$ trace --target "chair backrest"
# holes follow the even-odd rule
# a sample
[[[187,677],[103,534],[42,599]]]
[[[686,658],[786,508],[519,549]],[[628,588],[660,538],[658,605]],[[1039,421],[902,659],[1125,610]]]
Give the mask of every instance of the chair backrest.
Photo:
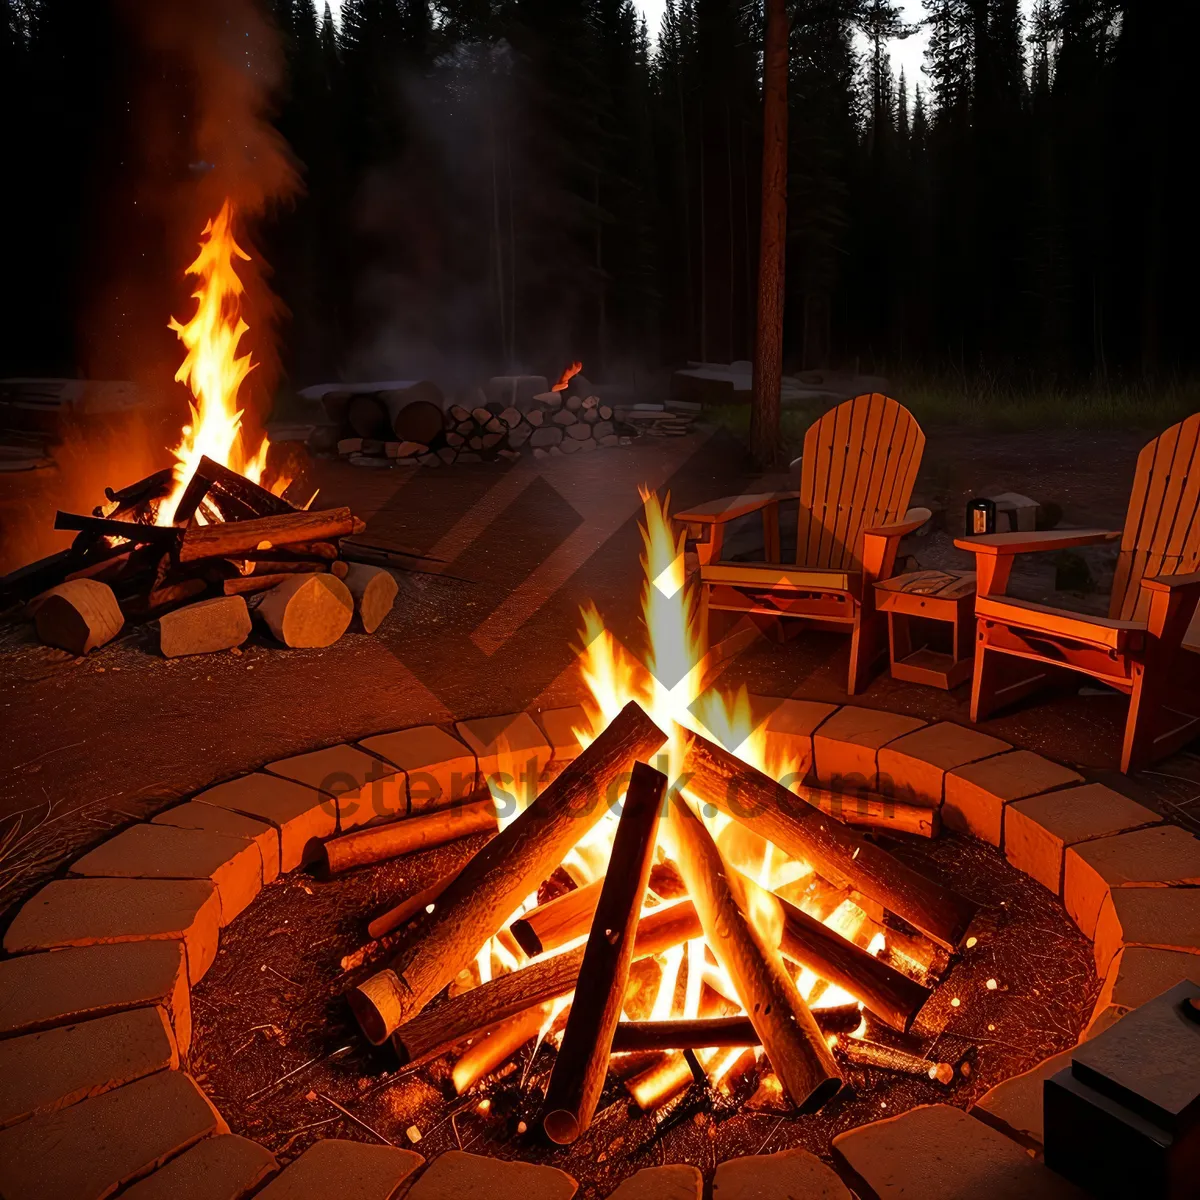
[[[1140,587],[1143,578],[1169,574],[1188,574],[1200,570],[1200,413],[1196,413],[1147,444],[1139,455],[1121,545],[1110,604],[1110,617],[1126,620],[1145,620],[1150,598]]]
[[[855,397],[830,410],[806,431],[803,450],[796,552],[797,565],[838,570],[855,570],[861,566],[863,530],[899,519],[906,513],[926,439],[913,415],[894,399],[876,393]]]

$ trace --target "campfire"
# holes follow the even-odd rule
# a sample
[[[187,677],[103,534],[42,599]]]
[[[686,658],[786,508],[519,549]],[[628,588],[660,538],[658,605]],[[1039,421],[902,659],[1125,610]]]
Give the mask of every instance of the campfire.
[[[256,363],[239,349],[248,328],[242,314],[243,285],[236,266],[250,257],[234,240],[234,209],[228,199],[203,231],[199,254],[186,270],[196,280],[194,313],[187,322],[169,321],[187,351],[174,379],[189,388],[191,417],[173,451],[175,463],[121,489],[106,488],[106,500],[88,515],[58,511],[54,528],[77,532],[71,547],[0,580],[3,600],[25,599],[42,641],[80,655],[108,641],[130,620],[160,619],[164,654],[176,655],[226,649],[239,644],[251,630],[246,597],[262,595],[258,613],[285,645],[328,645],[346,629],[356,609],[369,632],[378,625],[396,592],[395,582],[380,568],[361,564],[389,558],[377,546],[349,540],[366,526],[345,507],[314,511],[315,493],[296,503],[294,479],[270,467],[265,435],[253,447],[245,432],[238,393]],[[191,603],[208,596],[207,606]]]
[[[551,1141],[569,1144],[588,1128],[609,1074],[622,1079],[634,1104],[657,1109],[697,1081],[716,1088],[752,1072],[759,1095],[805,1112],[819,1109],[840,1091],[846,1063],[872,1063],[950,1083],[954,1069],[869,1038],[872,1028],[906,1033],[967,931],[976,909],[971,902],[913,870],[852,828],[854,824],[917,830],[920,822],[883,796],[841,797],[804,786],[801,765],[773,750],[744,690],[730,697],[714,686],[715,660],[703,643],[695,593],[686,578],[684,536],[672,531],[667,504],[645,492],[643,610],[649,645],[641,659],[619,644],[594,607],[585,611],[582,674],[590,692],[588,727],[575,730],[583,751],[540,793],[522,761],[488,779],[493,798],[460,805],[460,819],[484,811],[497,833],[460,871],[372,922],[373,942],[343,964],[375,967],[347,995],[364,1034],[376,1045],[390,1040],[402,1063],[413,1066],[454,1050],[453,1086],[461,1095],[531,1042],[558,1046],[539,1120]],[[364,830],[325,846],[333,871],[402,853],[388,829]],[[444,813],[408,820],[440,823],[443,841],[463,834]]]

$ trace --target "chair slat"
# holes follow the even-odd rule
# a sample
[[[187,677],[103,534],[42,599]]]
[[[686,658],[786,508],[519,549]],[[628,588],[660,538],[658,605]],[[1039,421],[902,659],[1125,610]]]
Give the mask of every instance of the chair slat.
[[[852,441],[855,413],[860,407],[860,398],[857,397],[835,409],[836,418],[833,429],[833,438],[823,500],[822,529],[816,558],[811,565],[824,568],[836,560],[840,562],[840,550],[836,543],[836,531],[843,504],[843,489],[847,482],[848,472],[847,463],[857,459]]]
[[[887,424],[889,438],[897,416],[899,405],[889,406],[885,397],[873,393],[869,398],[862,435],[862,451],[848,509],[848,517],[842,536],[844,548],[843,566],[848,569],[860,565],[857,560],[857,549],[862,531],[865,527],[866,506],[871,496],[877,461],[886,456],[886,450],[881,450],[883,427]]]

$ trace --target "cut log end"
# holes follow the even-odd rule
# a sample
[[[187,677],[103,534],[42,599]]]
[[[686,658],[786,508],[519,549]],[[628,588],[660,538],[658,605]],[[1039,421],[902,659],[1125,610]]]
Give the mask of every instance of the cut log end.
[[[348,628],[354,612],[354,601],[345,583],[329,573],[290,577],[266,594],[259,606],[258,612],[276,639],[291,648],[324,648],[336,642]]]
[[[365,632],[374,633],[391,609],[398,591],[398,585],[392,574],[383,568],[359,563],[348,564],[344,581],[353,599],[355,609]]]
[[[36,611],[35,626],[39,639],[45,644],[60,648],[79,656],[107,643],[119,633],[125,622],[112,589],[106,584],[90,579],[77,579],[57,586],[42,598]]]
[[[160,647],[162,654],[169,658],[227,650],[242,644],[251,631],[251,620],[246,602],[242,595],[218,597],[194,603],[165,614],[159,619]]]
[[[404,989],[398,976],[389,968],[375,974],[347,993],[348,1003],[365,1036],[373,1045],[382,1045],[401,1022],[405,1004]]]

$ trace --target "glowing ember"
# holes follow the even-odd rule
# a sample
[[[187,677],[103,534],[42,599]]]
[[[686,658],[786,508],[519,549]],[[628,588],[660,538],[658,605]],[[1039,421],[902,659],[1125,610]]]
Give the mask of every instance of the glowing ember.
[[[156,523],[171,525],[178,502],[202,456],[206,456],[257,483],[263,480],[269,441],[264,437],[252,453],[243,441],[238,393],[242,383],[255,365],[249,353],[238,355],[239,346],[248,327],[241,313],[244,286],[236,270],[236,260],[250,261],[250,256],[237,244],[233,233],[234,209],[227,199],[216,217],[205,226],[199,254],[186,271],[200,281],[192,295],[197,309],[186,325],[172,318],[169,324],[188,350],[174,380],[186,383],[191,391],[191,423],[183,427],[181,443],[172,451],[177,459],[173,492],[158,505]],[[280,495],[291,480],[279,479],[271,489]]]
[[[582,369],[582,362],[575,361],[565,370],[559,380],[551,389],[554,392],[564,391],[568,386],[572,378],[579,374]]]

